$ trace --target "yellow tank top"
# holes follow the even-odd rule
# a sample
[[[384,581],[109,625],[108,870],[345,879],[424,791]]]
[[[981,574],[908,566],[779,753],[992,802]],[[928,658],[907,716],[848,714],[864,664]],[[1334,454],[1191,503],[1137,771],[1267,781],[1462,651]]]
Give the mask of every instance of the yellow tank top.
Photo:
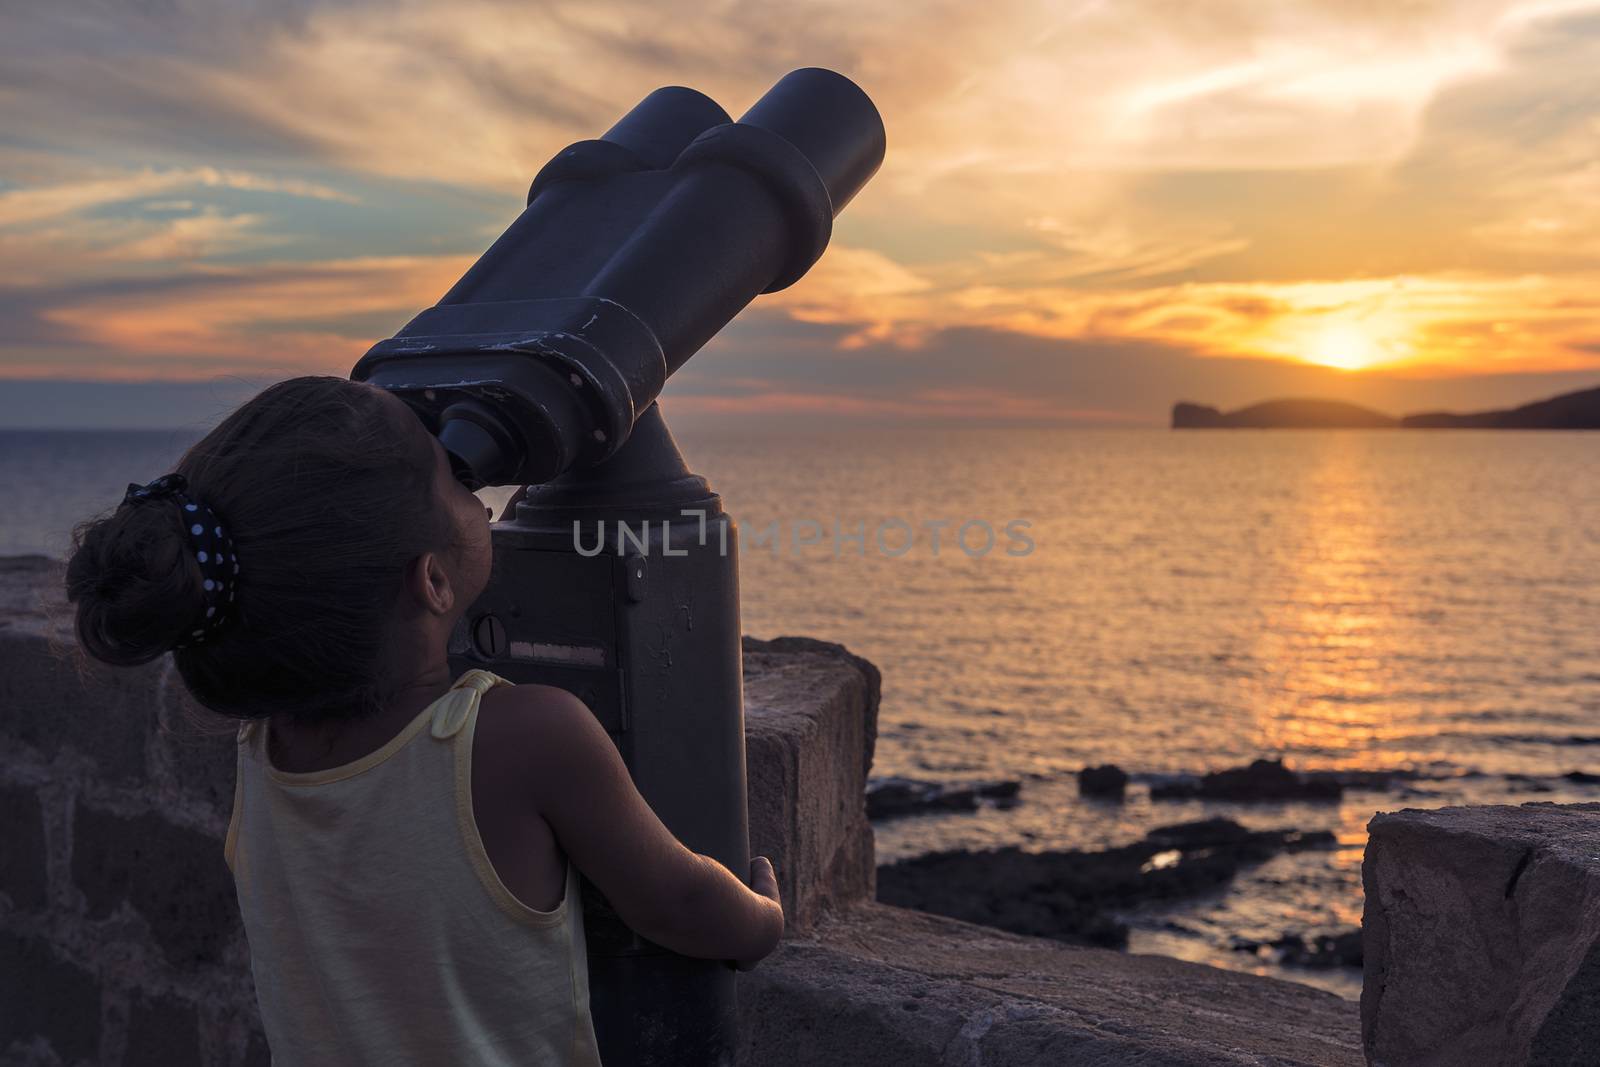
[[[471,804],[471,751],[481,694],[508,681],[484,670],[470,670],[384,746],[355,762],[322,771],[288,774],[266,759],[267,723],[246,723],[239,731],[237,785],[224,852],[236,883],[263,1023],[276,1067],[307,1065],[599,1065],[590,1007],[578,872],[569,861],[563,900],[553,911],[534,910],[517,899],[494,872],[477,830]]]

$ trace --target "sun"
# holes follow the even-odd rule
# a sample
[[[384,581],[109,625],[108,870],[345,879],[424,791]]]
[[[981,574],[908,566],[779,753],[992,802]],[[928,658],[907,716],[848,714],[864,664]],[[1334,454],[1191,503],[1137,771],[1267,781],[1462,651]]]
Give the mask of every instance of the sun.
[[[1316,364],[1344,370],[1358,370],[1383,360],[1386,354],[1367,332],[1352,323],[1329,323],[1312,336],[1301,358]]]

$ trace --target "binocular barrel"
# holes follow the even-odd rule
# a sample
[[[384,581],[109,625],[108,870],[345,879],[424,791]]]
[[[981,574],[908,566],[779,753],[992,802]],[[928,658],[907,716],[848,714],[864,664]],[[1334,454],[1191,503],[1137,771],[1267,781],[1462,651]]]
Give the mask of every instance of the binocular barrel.
[[[569,468],[593,466],[614,454],[672,374],[759,294],[781,290],[801,278],[826,249],[834,218],[879,168],[885,153],[885,128],[871,100],[850,80],[830,70],[803,67],[784,76],[736,123],[710,97],[681,86],[653,91],[599,139],[573,143],[550,160],[533,180],[525,210],[436,306],[419,314],[394,337],[373,346],[350,375],[394,391],[418,411],[451,455],[458,475],[471,486],[545,483]]]

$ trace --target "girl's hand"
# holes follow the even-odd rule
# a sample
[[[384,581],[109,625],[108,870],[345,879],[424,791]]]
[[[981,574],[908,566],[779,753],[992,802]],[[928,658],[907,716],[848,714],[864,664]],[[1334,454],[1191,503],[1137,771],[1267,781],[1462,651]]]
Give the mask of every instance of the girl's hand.
[[[781,921],[781,899],[773,865],[766,856],[758,856],[751,859],[749,877],[749,887],[755,893],[770,900],[775,904]],[[759,957],[734,962],[738,971],[750,971],[766,954]]]
[[[759,894],[781,904],[778,886],[773,865],[766,856],[757,856],[752,858],[750,865],[749,880],[750,889]]]

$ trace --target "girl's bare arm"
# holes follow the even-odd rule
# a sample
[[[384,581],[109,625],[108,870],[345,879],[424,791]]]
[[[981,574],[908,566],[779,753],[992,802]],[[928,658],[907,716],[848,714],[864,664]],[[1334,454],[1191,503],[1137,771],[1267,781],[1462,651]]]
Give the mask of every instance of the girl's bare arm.
[[[523,738],[500,736],[499,742],[517,746],[528,761],[529,799],[547,821],[572,862],[595,884],[630,927],[649,940],[684,955],[731,960],[748,967],[774,950],[783,931],[783,914],[770,864],[759,856],[751,868],[753,891],[717,860],[687,849],[660,820],[637,790],[614,744],[589,709],[576,696],[554,687],[525,685],[496,690],[496,716],[511,713],[501,723]]]

